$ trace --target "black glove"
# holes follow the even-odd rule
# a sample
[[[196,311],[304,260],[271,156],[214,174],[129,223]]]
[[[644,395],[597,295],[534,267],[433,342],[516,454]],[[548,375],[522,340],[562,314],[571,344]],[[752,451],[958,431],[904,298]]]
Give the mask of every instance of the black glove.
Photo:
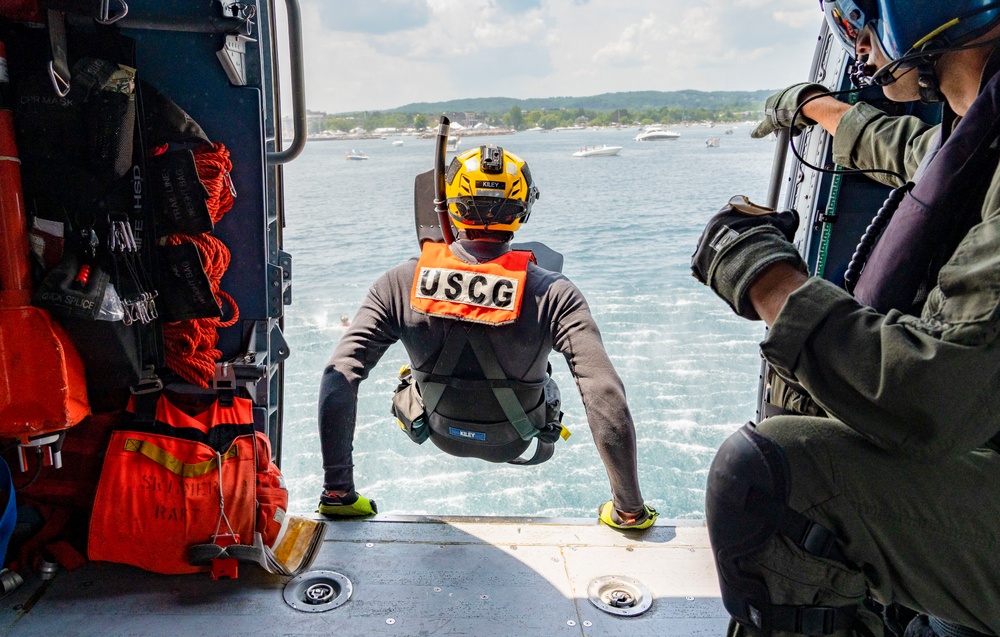
[[[795,111],[804,100],[804,96],[809,93],[818,92],[826,93],[830,90],[823,85],[811,83],[798,83],[768,97],[765,103],[764,119],[751,133],[751,138],[762,138],[782,128],[790,127],[793,135],[798,135],[804,128],[817,124],[800,113],[793,126],[791,120]]]
[[[804,261],[791,242],[799,223],[798,213],[792,209],[780,212],[751,203],[745,196],[736,196],[707,223],[691,261],[692,274],[701,282],[707,285],[741,317],[754,321],[760,318],[749,301],[748,292],[751,285],[765,268],[778,261],[786,261],[807,273]]]

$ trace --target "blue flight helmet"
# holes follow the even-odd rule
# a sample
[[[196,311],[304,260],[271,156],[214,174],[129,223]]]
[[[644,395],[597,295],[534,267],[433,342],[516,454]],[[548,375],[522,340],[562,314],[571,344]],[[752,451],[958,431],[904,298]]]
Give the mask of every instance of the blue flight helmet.
[[[875,30],[883,51],[891,60],[898,61],[904,56],[913,56],[913,64],[901,63],[900,68],[917,65],[924,56],[918,54],[924,52],[930,54],[945,48],[962,45],[984,34],[1000,20],[1000,1],[990,0],[878,0],[878,18]]]

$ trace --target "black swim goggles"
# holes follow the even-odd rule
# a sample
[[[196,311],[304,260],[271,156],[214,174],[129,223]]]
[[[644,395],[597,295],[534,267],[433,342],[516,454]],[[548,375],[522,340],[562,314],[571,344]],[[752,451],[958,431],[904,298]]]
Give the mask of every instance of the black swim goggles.
[[[491,225],[510,225],[519,220],[526,220],[531,211],[526,201],[514,199],[477,196],[461,196],[447,199],[447,203],[453,206],[451,214],[459,217],[462,222],[487,227]]]

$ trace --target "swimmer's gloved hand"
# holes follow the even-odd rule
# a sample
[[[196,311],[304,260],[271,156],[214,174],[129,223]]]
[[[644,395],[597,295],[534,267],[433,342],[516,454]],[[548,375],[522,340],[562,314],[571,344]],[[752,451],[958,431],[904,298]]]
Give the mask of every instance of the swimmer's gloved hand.
[[[632,517],[623,516],[615,508],[612,501],[608,501],[601,505],[598,510],[598,516],[600,521],[609,526],[617,529],[626,530],[639,530],[648,528],[653,525],[658,516],[657,510],[648,505],[644,505],[642,513],[638,516]]]
[[[706,225],[691,260],[692,273],[699,281],[708,286],[740,316],[750,320],[760,319],[749,299],[750,287],[761,273],[769,266],[781,261],[788,262],[803,272],[808,273],[804,260],[792,243],[799,221],[798,213],[793,210],[778,211],[752,203],[745,196],[734,196]]]
[[[762,138],[782,128],[791,128],[791,135],[797,135],[807,127],[815,125],[816,122],[800,113],[793,125],[791,119],[797,108],[808,98],[818,93],[826,93],[830,90],[819,84],[805,82],[793,85],[768,97],[765,103],[765,115],[763,121],[750,133],[751,137],[757,139]]]
[[[335,495],[325,489],[321,496],[317,512],[326,517],[335,519],[344,518],[353,518],[377,515],[377,506],[375,501],[364,497],[352,490],[347,494],[340,496]]]

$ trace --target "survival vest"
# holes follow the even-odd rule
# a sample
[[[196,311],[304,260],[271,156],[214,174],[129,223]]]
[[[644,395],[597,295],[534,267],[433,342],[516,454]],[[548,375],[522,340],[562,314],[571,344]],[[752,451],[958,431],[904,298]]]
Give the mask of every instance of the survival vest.
[[[255,544],[257,533],[262,544],[271,547],[280,534],[289,498],[279,469],[271,460],[271,445],[266,435],[254,429],[251,400],[234,396],[229,407],[217,400],[197,415],[188,415],[162,394],[137,395],[129,407],[133,420],[111,436],[93,508],[88,543],[89,559],[129,564],[158,573],[175,574],[208,571],[207,565],[192,565],[191,546],[212,544],[217,536],[238,536],[237,543],[248,547]]]
[[[905,312],[911,309],[922,284],[934,285],[941,268],[970,229],[981,220],[981,209],[986,192],[1000,159],[997,142],[1000,138],[1000,72],[996,72],[999,59],[990,61],[995,72],[960,122],[928,164],[916,185],[905,195],[876,244],[853,292],[858,300],[882,313],[897,309]],[[947,134],[947,126],[942,126],[942,135]]]
[[[518,464],[538,464],[552,457],[555,441],[569,434],[561,425],[560,396],[558,388],[550,375],[534,383],[509,378],[500,363],[485,330],[515,321],[520,314],[528,266],[535,259],[529,251],[511,251],[487,263],[469,264],[455,257],[445,243],[426,242],[416,268],[410,299],[411,307],[418,312],[454,320],[433,368],[406,370],[402,375],[392,410],[413,441],[421,443],[429,438],[438,448],[451,455]],[[471,347],[484,375],[480,378],[456,378],[453,373],[467,344]],[[423,404],[423,418],[401,418],[397,410],[403,392],[417,392],[414,402]],[[499,404],[507,419],[493,422],[481,420],[481,401],[491,394]],[[527,460],[519,457],[528,447],[532,438],[538,438],[534,454]],[[445,417],[439,410],[445,400],[450,414],[463,413],[462,419]]]

